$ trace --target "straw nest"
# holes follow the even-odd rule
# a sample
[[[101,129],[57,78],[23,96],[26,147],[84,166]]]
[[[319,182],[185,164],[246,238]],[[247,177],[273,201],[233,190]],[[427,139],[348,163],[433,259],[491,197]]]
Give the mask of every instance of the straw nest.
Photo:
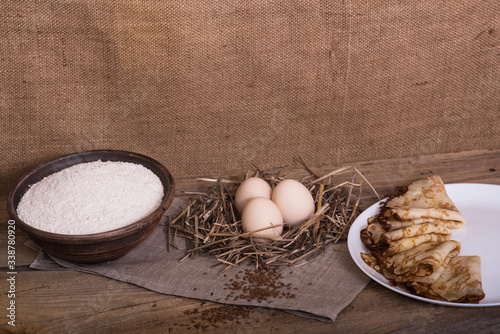
[[[285,265],[301,266],[311,261],[329,245],[346,239],[350,227],[359,214],[359,202],[363,184],[366,183],[376,193],[364,176],[354,167],[344,167],[321,176],[317,175],[304,165],[308,173],[307,177],[297,180],[309,189],[314,199],[316,211],[312,217],[301,225],[291,228],[285,225],[282,235],[265,242],[243,231],[239,214],[235,208],[234,199],[236,191],[241,183],[248,177],[260,177],[267,181],[273,188],[286,177],[281,176],[282,170],[264,171],[257,169],[242,176],[223,179],[197,179],[209,183],[206,192],[199,192],[176,218],[167,223],[167,248],[175,247],[175,236],[182,236],[186,240],[187,252],[181,261],[200,253],[212,255],[225,266],[224,270],[237,265],[248,259],[253,260],[257,266]],[[341,174],[349,174],[349,180],[334,184],[334,176],[337,181]],[[356,182],[357,177],[360,181]]]

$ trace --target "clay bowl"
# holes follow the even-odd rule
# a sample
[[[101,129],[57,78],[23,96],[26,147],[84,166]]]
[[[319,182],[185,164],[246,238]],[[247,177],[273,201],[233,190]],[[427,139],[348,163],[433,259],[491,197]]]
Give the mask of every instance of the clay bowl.
[[[157,226],[163,213],[170,205],[174,197],[175,187],[173,178],[167,169],[157,161],[144,155],[125,151],[111,150],[95,150],[69,154],[40,165],[20,179],[8,196],[7,208],[10,216],[16,222],[16,226],[25,231],[33,242],[49,253],[61,258],[77,264],[90,264],[117,261],[149,236]],[[17,216],[16,209],[23,195],[31,185],[49,175],[76,164],[98,160],[105,161],[120,161],[141,164],[156,174],[164,185],[164,195],[161,205],[152,213],[140,220],[126,226],[117,229],[99,233],[82,235],[57,234],[40,230],[25,223]]]

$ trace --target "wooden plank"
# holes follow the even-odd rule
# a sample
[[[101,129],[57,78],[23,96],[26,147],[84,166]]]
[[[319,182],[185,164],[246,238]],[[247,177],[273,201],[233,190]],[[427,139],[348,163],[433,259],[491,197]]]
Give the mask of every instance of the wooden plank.
[[[20,288],[17,294],[17,319],[19,332],[56,333],[139,333],[153,328],[168,333],[235,333],[236,328],[240,333],[316,333],[325,332],[346,333],[429,332],[458,332],[491,333],[500,329],[500,308],[453,308],[420,302],[397,294],[373,282],[338,316],[337,322],[327,323],[300,317],[277,310],[263,308],[231,307],[219,304],[159,294],[130,284],[111,280],[103,277],[71,271],[56,271],[48,272],[24,271],[17,274]]]
[[[500,327],[500,308],[496,307],[486,308],[465,308],[449,307],[422,302],[394,293],[372,281],[365,289],[339,316],[335,324],[335,329],[343,333],[349,332],[354,333],[386,333],[391,332],[398,333],[402,332],[409,333],[490,333],[497,332]]]
[[[392,159],[354,163],[350,165],[357,168],[381,196],[388,194],[397,186],[406,185],[410,182],[433,173],[440,175],[445,183],[479,183],[500,184],[500,150],[490,151],[476,151],[411,157],[402,159]],[[194,179],[176,181],[177,187],[176,197],[187,197],[184,192],[198,192],[211,185],[210,183],[198,181]],[[365,182],[362,200],[362,207],[365,208],[377,201],[377,198]],[[331,166],[309,167],[319,175],[324,175],[343,166]],[[287,170],[286,175],[292,178],[300,178],[308,175],[307,171],[303,168]],[[350,180],[350,171],[335,178],[339,183]],[[207,175],[205,177],[219,177],[221,176]],[[356,181],[360,181],[359,176]],[[243,174],[248,171],[242,171]]]
[[[27,332],[46,333],[131,333],[156,331],[170,333],[330,333],[351,333],[366,332],[375,333],[398,332],[464,332],[485,333],[500,332],[500,308],[464,308],[446,307],[417,301],[397,294],[373,282],[342,312],[333,324],[300,317],[272,309],[258,308],[235,308],[213,303],[160,294],[129,284],[94,275],[70,271],[37,271],[27,268],[37,254],[23,245],[27,238],[22,231],[16,229],[16,262],[19,270],[16,276],[16,295],[17,327],[7,326],[5,314],[1,323],[0,332],[15,333]],[[395,187],[432,173],[440,174],[446,183],[469,182],[500,184],[500,150],[454,153],[359,163],[354,164],[382,195],[389,192]],[[0,245],[6,245],[7,239],[6,229],[8,218],[4,197],[0,199]],[[177,180],[178,197],[185,190],[200,191],[205,184],[192,180]],[[363,194],[364,208],[376,202],[376,198],[366,187]],[[321,175],[331,171],[339,166],[309,166]],[[290,176],[301,176],[308,174],[302,169],[289,171]],[[4,296],[9,288],[3,278],[0,286]],[[2,255],[0,265],[6,271],[6,257]]]
[[[327,328],[330,324],[305,319],[279,311],[258,308],[230,307],[220,304],[175,297],[152,292],[126,283],[111,280],[103,277],[71,271],[40,272],[32,271],[18,272],[19,289],[17,301],[18,305],[17,314],[19,324],[24,332],[51,333],[133,333],[142,332],[148,328],[155,328],[167,333],[186,333],[201,332],[234,333],[234,324],[250,333],[269,333],[269,326],[274,327],[274,331],[278,332],[279,328],[286,329],[290,320],[301,323],[300,328],[307,328],[307,324]]]

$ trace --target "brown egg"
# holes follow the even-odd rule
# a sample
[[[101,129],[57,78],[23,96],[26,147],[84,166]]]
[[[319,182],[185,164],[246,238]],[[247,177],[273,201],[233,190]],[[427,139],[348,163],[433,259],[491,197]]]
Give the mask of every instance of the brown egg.
[[[275,188],[272,194],[272,200],[279,208],[283,217],[284,223],[290,226],[295,226],[301,224],[309,219],[314,213],[315,209],[314,200],[309,190],[301,183],[295,180],[287,179],[280,182]]]
[[[271,200],[272,189],[270,185],[266,181],[261,178],[255,177],[250,177],[241,183],[236,192],[235,197],[235,205],[238,212],[242,214],[244,208],[249,200],[256,197],[263,197]]]
[[[248,201],[248,202],[243,211],[241,219],[243,230],[257,237],[265,237],[272,238],[281,235],[283,228],[283,219],[280,211],[276,204],[269,199],[262,197],[257,197]]]

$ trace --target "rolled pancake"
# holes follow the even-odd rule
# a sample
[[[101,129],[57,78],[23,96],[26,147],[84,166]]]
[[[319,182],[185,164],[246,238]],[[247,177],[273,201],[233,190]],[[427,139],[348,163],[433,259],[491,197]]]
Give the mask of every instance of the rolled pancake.
[[[426,223],[430,223],[450,229],[458,229],[464,227],[464,223],[459,221],[455,221],[447,220],[432,218],[427,218],[423,217],[425,218],[409,219],[402,221],[394,219],[395,218],[389,219],[385,219],[382,223],[386,231],[394,230],[402,228]]]
[[[428,291],[430,286],[440,277],[446,268],[452,258],[458,256],[459,251],[453,251],[446,257],[439,267],[437,267],[433,273],[427,276],[418,276],[412,281],[410,286],[417,294],[422,295],[424,291]]]
[[[410,184],[404,194],[389,199],[385,204],[386,211],[383,213],[387,217],[394,216],[400,221],[413,219],[428,218],[432,218],[459,222],[463,226],[466,222],[465,218],[458,210],[447,194],[443,181],[438,175],[432,175],[424,179],[416,181]]]
[[[460,212],[452,210],[437,208],[428,208],[406,207],[394,207],[389,209],[385,212],[392,216],[397,217],[398,220],[402,221],[423,218],[421,217],[433,218],[441,220],[456,221],[457,226],[464,227],[466,222],[464,216]]]
[[[404,238],[391,242],[385,250],[381,254],[381,256],[391,256],[408,250],[424,243],[433,242],[442,242],[450,240],[451,234],[446,235],[436,234],[431,233],[429,234],[425,234],[419,235],[412,237]]]
[[[385,231],[384,224],[377,220],[372,220],[367,226],[367,228],[361,231],[361,238],[364,244],[370,248],[389,249],[389,254],[393,254],[401,252],[425,242],[435,241],[442,240],[440,241],[448,240],[451,235],[450,230],[444,227],[430,223],[425,223],[414,225],[391,231]]]
[[[480,258],[476,256],[459,256],[461,246],[459,242],[451,240],[451,229],[463,228],[467,222],[448,196],[441,178],[435,174],[424,179],[414,182],[383,203],[378,214],[368,219],[367,227],[361,231],[360,236],[363,243],[372,252],[368,254],[361,254],[364,262],[382,274],[392,285],[401,287],[412,293],[431,299],[465,303],[476,303],[485,297],[481,285]]]
[[[450,302],[473,303],[478,303],[485,295],[482,288],[480,267],[481,263],[479,256],[460,256],[452,258],[440,277],[431,285],[429,291],[423,292],[425,297],[439,299]]]
[[[381,274],[388,280],[392,282],[394,281],[395,276],[393,272],[379,261],[379,259],[372,254],[365,253],[361,252],[360,255],[363,261],[369,266]]]
[[[392,264],[392,268],[395,274],[400,277],[399,282],[405,282],[414,281],[418,278],[428,277],[440,269],[443,265],[447,263],[446,260],[458,256],[461,246],[459,242],[453,240],[449,240],[441,243],[424,243],[406,252],[400,253],[392,257],[389,262]],[[423,282],[426,280],[419,280],[419,282]]]
[[[413,225],[383,233],[381,237],[385,239],[390,241],[397,240],[404,238],[413,237],[418,235],[434,233],[433,234],[451,235],[451,232],[445,227],[439,226],[432,223],[421,223],[423,224]]]
[[[364,244],[368,247],[374,247],[379,244],[383,234],[386,232],[383,225],[377,220],[370,220],[370,221],[366,228],[361,231],[361,238]]]

